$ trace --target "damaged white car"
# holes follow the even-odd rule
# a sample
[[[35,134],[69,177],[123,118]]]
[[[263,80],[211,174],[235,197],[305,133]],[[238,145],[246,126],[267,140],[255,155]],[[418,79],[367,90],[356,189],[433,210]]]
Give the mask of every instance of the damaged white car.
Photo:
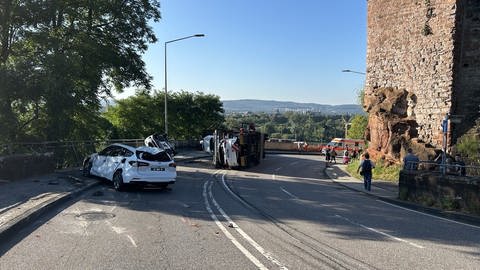
[[[127,184],[157,185],[163,187],[167,187],[167,185],[175,183],[177,174],[175,162],[167,152],[155,147],[142,146],[137,148],[126,145],[116,143],[109,146],[97,153],[92,154],[86,158],[83,163],[83,175],[88,176],[93,175],[107,179],[113,182],[114,188],[119,191],[123,190]]]

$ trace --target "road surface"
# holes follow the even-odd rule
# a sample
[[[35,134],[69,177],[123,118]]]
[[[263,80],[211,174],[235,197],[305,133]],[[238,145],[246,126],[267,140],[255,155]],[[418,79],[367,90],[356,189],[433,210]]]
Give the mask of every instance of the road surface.
[[[383,202],[365,194],[347,189],[329,180],[323,173],[325,164],[318,156],[270,155],[258,166],[243,171],[215,169],[205,162],[192,162],[179,166],[177,182],[171,190],[149,189],[132,189],[127,192],[117,192],[107,182],[47,214],[26,228],[16,237],[7,243],[0,243],[0,269],[477,269],[480,264],[480,228],[420,213]]]

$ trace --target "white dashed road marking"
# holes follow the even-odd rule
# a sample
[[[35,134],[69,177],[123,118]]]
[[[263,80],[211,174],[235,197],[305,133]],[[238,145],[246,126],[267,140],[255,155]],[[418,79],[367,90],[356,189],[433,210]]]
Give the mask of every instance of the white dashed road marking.
[[[286,190],[282,187],[280,187],[281,190],[288,195],[294,199],[298,199],[298,197],[292,194]]]
[[[344,220],[354,225],[355,225],[359,226],[363,228],[382,235],[400,242],[406,243],[417,248],[423,249],[424,247],[422,246],[406,240],[396,237],[380,231],[372,228],[350,220],[349,219],[339,215],[335,215],[335,216]]]

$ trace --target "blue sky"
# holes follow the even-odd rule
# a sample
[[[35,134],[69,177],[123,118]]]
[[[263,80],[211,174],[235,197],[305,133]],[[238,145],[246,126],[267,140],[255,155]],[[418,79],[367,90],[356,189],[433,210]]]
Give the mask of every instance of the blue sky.
[[[152,25],[158,39],[157,44],[151,44],[144,58],[148,71],[153,77],[154,88],[163,91],[164,85],[164,42],[199,33],[205,34],[204,38],[192,38],[168,44],[167,53],[168,91],[178,91],[201,92],[218,95],[222,100],[245,99],[254,99],[318,103],[323,104],[342,104],[357,103],[356,92],[363,87],[365,76],[360,74],[340,72],[345,69],[364,72],[366,55],[366,12],[367,0],[337,0],[333,1],[313,0],[162,0],[161,5],[162,20]],[[131,89],[118,97],[124,97],[132,93]]]

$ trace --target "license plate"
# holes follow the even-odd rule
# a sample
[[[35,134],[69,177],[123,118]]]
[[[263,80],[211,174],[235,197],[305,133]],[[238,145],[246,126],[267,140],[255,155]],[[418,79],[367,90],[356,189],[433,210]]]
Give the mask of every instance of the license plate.
[[[150,169],[152,170],[150,171],[165,171],[165,168],[161,167],[155,167]]]

